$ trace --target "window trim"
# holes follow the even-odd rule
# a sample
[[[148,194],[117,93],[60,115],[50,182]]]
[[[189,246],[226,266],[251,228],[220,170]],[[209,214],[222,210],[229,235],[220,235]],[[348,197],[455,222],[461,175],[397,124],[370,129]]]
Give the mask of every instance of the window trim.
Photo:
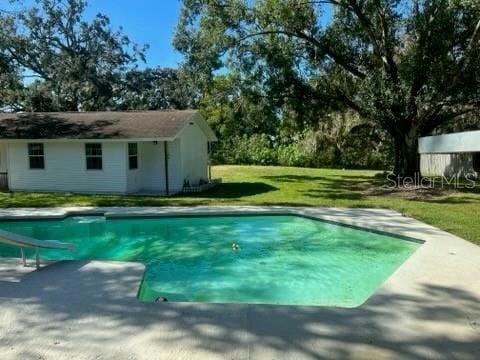
[[[103,148],[102,143],[85,143],[85,148],[84,146],[85,152],[85,162],[86,170],[89,171],[102,171],[103,169]],[[99,145],[100,147],[100,155],[96,154],[92,155],[93,154],[88,154],[87,149],[89,145]],[[89,168],[88,163],[89,158],[90,159],[100,159],[100,168]]]
[[[139,168],[138,143],[136,142],[130,142],[128,143],[127,144],[127,150],[128,166],[129,170],[138,170]],[[133,154],[130,153],[130,146],[133,145],[135,146],[135,153]],[[136,160],[136,167],[132,167],[131,164],[131,159],[132,159],[135,158]]]
[[[45,165],[45,153],[44,144],[39,142],[33,142],[27,144],[27,153],[29,164],[29,170],[45,170],[46,166]],[[41,154],[31,154],[31,146],[34,146],[33,145],[38,146],[36,145],[40,145],[41,150]],[[42,167],[32,167],[32,158],[38,159],[42,159]]]

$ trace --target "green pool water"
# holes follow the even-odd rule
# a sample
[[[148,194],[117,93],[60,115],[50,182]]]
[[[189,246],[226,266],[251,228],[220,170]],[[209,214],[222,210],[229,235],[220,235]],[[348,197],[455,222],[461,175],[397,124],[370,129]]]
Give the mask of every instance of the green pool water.
[[[25,221],[0,221],[0,228],[5,230],[39,239],[54,239],[76,244],[79,252],[73,253],[63,250],[41,250],[41,259],[74,259],[140,261],[146,264],[146,270],[139,294],[141,300],[150,301],[161,295],[171,301],[187,301],[221,303],[250,303],[316,305],[351,307],[360,305],[419,247],[419,243],[381,234],[297,216],[234,216],[107,219],[101,216],[78,216],[57,220]],[[18,248],[0,246],[0,256],[18,256]],[[238,244],[240,249],[232,250],[232,243]]]

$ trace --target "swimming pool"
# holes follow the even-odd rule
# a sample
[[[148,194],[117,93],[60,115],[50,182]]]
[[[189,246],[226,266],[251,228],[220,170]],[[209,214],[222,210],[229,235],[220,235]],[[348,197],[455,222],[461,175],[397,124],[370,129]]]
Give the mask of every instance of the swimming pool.
[[[422,244],[402,238],[294,215],[256,215],[236,216],[210,216],[106,219],[102,216],[74,216],[60,220],[0,221],[0,229],[40,239],[51,239],[74,243],[79,251],[73,254],[63,250],[41,250],[42,259],[76,259],[136,261],[145,263],[146,270],[139,294],[140,300],[151,301],[160,296],[172,301],[184,301],[218,303],[245,303],[303,305],[321,305],[353,307],[361,304]],[[0,245],[0,256],[18,256],[18,248]]]

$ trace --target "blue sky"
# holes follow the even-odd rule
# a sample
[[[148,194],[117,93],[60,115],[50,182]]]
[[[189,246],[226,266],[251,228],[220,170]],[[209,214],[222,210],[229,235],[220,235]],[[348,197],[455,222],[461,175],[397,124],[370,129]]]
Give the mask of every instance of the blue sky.
[[[90,0],[86,16],[91,17],[100,12],[105,14],[110,18],[113,29],[122,26],[126,35],[133,41],[139,44],[149,43],[150,48],[147,52],[147,66],[177,67],[178,62],[182,59],[182,55],[175,51],[172,45],[172,38],[177,21],[181,6],[181,2],[176,0]]]

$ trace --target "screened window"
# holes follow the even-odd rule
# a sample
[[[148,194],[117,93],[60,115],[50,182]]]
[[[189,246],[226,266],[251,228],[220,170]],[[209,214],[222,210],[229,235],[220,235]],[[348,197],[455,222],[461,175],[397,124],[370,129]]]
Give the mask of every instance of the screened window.
[[[128,146],[128,153],[129,165],[129,169],[138,169],[138,144],[136,143],[129,143]]]
[[[28,149],[29,163],[30,169],[44,169],[45,167],[44,156],[44,148],[42,143],[29,143],[28,145]]]
[[[87,143],[86,145],[85,143],[86,158],[86,162],[87,170],[101,170],[103,165],[102,162],[102,145],[99,143]]]

